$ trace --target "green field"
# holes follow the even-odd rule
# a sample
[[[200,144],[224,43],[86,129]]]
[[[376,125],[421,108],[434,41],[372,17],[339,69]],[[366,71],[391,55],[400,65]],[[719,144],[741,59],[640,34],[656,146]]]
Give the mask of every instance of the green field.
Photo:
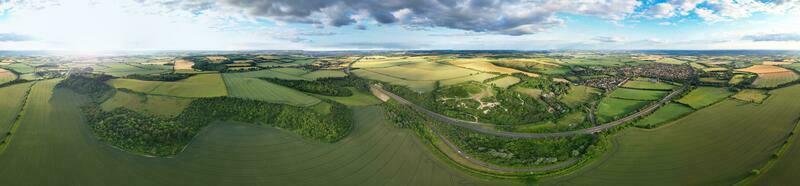
[[[102,109],[106,111],[110,111],[117,108],[122,107],[135,111],[164,116],[175,116],[179,114],[191,103],[192,99],[166,96],[148,95],[137,93],[130,93],[122,91],[116,91],[113,96],[101,104]]]
[[[0,101],[0,139],[4,138],[10,130],[12,124],[16,118],[25,100],[24,98],[33,83],[25,83],[21,84],[17,84],[1,88],[0,89],[0,95],[2,95],[4,101]]]
[[[173,82],[151,81],[146,81],[130,79],[113,79],[106,82],[110,85],[116,88],[122,88],[129,89],[133,91],[147,94],[175,96],[180,97],[211,97],[224,96],[228,95],[225,85],[220,74],[199,74],[182,80]]]
[[[309,73],[309,71],[304,69],[298,68],[276,68],[272,69],[268,69],[271,71],[283,73],[288,74],[295,76],[299,76],[304,74]]]
[[[566,175],[544,180],[543,185],[732,185],[769,160],[775,149],[781,145],[786,135],[796,123],[797,117],[800,113],[800,99],[796,99],[796,95],[800,94],[800,86],[792,86],[784,89],[773,91],[772,96],[761,104],[742,104],[738,101],[728,100],[693,113],[677,121],[654,130],[628,129],[612,137],[613,146],[603,155],[587,166]],[[783,170],[775,169],[776,175],[770,182],[787,185],[791,182],[797,182],[796,176],[797,166],[787,164]]]
[[[698,87],[689,92],[689,93],[676,101],[690,106],[695,109],[699,109],[717,102],[730,96],[734,93],[729,91],[725,88],[709,87]]]
[[[609,96],[609,97],[621,99],[638,100],[647,101],[658,100],[663,97],[669,93],[668,91],[645,90],[634,89],[620,88],[616,88]]]
[[[135,66],[124,63],[103,63],[98,65],[106,68],[100,68],[95,71],[104,73],[110,75],[118,77],[122,77],[133,74],[154,74],[163,73],[171,71],[171,68],[165,68],[168,66],[158,66],[154,65],[142,66]]]
[[[13,142],[6,150],[0,159],[0,178],[4,185],[239,185],[373,185],[381,184],[398,185],[455,185],[476,184],[485,185],[490,183],[477,179],[442,162],[430,153],[414,135],[412,131],[399,129],[384,120],[380,109],[373,107],[357,109],[355,113],[356,124],[349,136],[334,144],[315,143],[289,132],[268,127],[231,123],[217,123],[205,128],[183,152],[172,158],[152,158],[133,155],[114,148],[95,139],[82,119],[79,107],[86,99],[68,90],[59,90],[52,94],[48,88],[54,86],[54,82],[33,91],[32,100]]]
[[[607,97],[602,99],[598,104],[596,113],[598,121],[602,123],[609,122],[621,118],[630,114],[647,105],[651,101],[641,101],[633,100],[619,99]]]
[[[675,85],[670,84],[662,82],[643,81],[641,80],[632,80],[634,81],[629,81],[625,83],[622,87],[627,88],[641,89],[654,90],[671,90],[675,88]]]
[[[507,88],[515,84],[520,82],[520,79],[516,77],[511,76],[507,76],[488,82],[487,84],[493,85],[502,88]]]
[[[529,88],[523,87],[516,87],[515,86],[514,91],[533,97],[538,98],[541,96],[542,92],[542,90],[540,89]]]
[[[299,106],[310,106],[318,103],[321,101],[314,97],[300,91],[279,85],[263,80],[255,78],[244,78],[236,74],[223,74],[225,84],[228,89],[229,96],[233,97],[251,99],[276,103],[281,103]]]
[[[581,85],[577,86],[572,85],[574,86],[570,86],[570,89],[566,95],[561,98],[561,101],[571,107],[575,107],[582,104],[586,103],[591,100],[595,97],[599,97],[600,94],[602,94],[601,90],[596,88]]]
[[[13,63],[11,64],[2,66],[2,67],[13,70],[19,73],[23,74],[32,73],[35,71],[34,67],[31,66],[26,64],[20,63]]]
[[[259,71],[254,71],[238,73],[227,73],[223,74],[227,77],[246,78],[276,78],[290,80],[305,80],[305,78],[300,77],[289,74],[277,72],[269,70],[261,70]]]
[[[651,128],[659,125],[663,123],[677,119],[685,115],[694,111],[693,109],[689,107],[682,104],[674,103],[669,103],[663,106],[656,111],[649,115],[634,123],[634,125],[638,127]]]

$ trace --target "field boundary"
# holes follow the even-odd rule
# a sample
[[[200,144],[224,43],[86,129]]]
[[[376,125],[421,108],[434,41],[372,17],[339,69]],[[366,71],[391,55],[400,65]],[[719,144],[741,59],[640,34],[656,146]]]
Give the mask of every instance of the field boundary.
[[[749,175],[733,185],[739,186],[744,185],[750,185],[757,180],[761,178],[761,176],[768,172],[775,165],[784,157],[784,155],[791,147],[795,142],[796,135],[800,130],[800,118],[795,120],[795,124],[788,134],[782,145],[781,145],[764,165],[753,170]]]

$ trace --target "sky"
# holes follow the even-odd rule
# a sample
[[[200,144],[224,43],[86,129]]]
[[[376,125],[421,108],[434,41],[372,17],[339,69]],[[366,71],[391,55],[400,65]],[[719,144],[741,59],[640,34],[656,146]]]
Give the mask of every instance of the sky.
[[[0,50],[52,50],[75,51],[136,50],[450,50],[646,50],[653,49],[686,50],[743,49],[800,50],[800,0],[511,0],[0,0]]]

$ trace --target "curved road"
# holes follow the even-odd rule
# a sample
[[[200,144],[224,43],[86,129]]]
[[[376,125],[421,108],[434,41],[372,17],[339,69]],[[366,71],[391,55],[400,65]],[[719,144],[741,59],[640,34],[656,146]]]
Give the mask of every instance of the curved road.
[[[675,90],[660,100],[655,104],[650,105],[640,111],[615,121],[610,122],[600,125],[588,128],[570,131],[550,133],[523,133],[503,131],[496,130],[493,126],[497,126],[495,124],[491,124],[467,121],[453,118],[431,111],[423,107],[417,105],[403,98],[383,89],[379,86],[372,85],[371,88],[372,89],[388,96],[402,104],[409,105],[414,109],[442,122],[468,129],[478,132],[491,135],[508,137],[513,138],[544,138],[565,137],[583,134],[594,134],[620,125],[651,113],[687,89],[687,86],[683,86]]]

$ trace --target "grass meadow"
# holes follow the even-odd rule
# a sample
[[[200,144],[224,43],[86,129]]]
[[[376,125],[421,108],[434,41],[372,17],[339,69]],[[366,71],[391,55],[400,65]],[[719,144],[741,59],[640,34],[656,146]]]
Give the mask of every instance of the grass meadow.
[[[634,126],[646,128],[652,128],[666,122],[674,120],[694,111],[695,110],[683,104],[673,103],[668,103],[660,108],[654,112],[643,118],[634,123]]]
[[[191,103],[192,99],[166,96],[149,95],[137,93],[132,93],[121,91],[116,91],[113,96],[101,104],[101,108],[106,111],[110,111],[117,108],[122,107],[135,111],[140,112],[163,116],[175,116],[179,114]]]
[[[660,99],[669,93],[669,91],[646,90],[635,89],[621,88],[616,88],[609,96],[609,97],[621,99],[635,100],[648,101],[658,100]]]
[[[628,115],[647,105],[651,101],[641,101],[635,100],[621,99],[606,97],[601,100],[598,104],[596,113],[598,122],[603,123],[613,121]]]
[[[131,79],[114,79],[107,81],[108,84],[116,88],[123,88],[142,93],[157,95],[166,95],[180,97],[209,97],[224,96],[228,95],[225,85],[220,74],[200,74],[181,80],[173,82],[153,81],[146,81]]]
[[[689,92],[689,93],[676,101],[687,105],[695,109],[699,109],[715,103],[728,97],[734,94],[731,92],[726,89],[728,88],[711,87],[697,87]]]

